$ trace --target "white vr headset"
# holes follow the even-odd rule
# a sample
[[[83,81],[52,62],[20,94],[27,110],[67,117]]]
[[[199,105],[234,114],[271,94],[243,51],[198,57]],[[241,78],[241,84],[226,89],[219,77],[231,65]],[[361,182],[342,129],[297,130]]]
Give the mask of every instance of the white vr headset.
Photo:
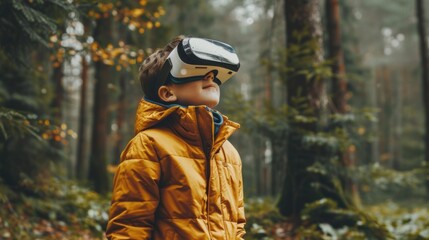
[[[215,74],[215,82],[220,85],[229,79],[238,71],[240,66],[239,59],[233,47],[225,43],[218,41],[209,39],[197,38],[185,38],[172,51],[167,58],[158,77],[157,82],[160,87],[170,81],[177,84],[185,83],[202,79],[207,73],[212,72]]]

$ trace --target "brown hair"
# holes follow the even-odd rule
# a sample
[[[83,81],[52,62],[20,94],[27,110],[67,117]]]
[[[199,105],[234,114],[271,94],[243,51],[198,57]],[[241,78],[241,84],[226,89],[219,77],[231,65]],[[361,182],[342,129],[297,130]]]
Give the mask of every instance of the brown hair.
[[[157,50],[145,59],[139,69],[139,78],[142,88],[144,94],[148,99],[152,100],[159,101],[158,90],[160,85],[156,84],[157,78],[158,73],[162,68],[167,58],[170,53],[186,36],[181,35],[176,37],[169,43],[161,49]]]

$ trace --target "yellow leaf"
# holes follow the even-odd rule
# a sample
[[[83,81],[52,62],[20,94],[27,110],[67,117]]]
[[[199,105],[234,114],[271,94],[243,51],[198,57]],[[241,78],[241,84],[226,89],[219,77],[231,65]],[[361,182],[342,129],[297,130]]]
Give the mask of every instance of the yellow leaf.
[[[141,16],[142,14],[143,16],[144,10],[145,9],[139,8],[137,9],[135,9],[131,11],[131,15],[136,18]]]
[[[42,138],[46,140],[47,138],[48,140],[49,136],[47,133],[43,133],[42,136]]]
[[[50,41],[53,42],[57,42],[58,41],[58,37],[56,35],[52,35],[50,38]]]
[[[101,56],[103,60],[104,59],[108,59],[109,57],[109,55],[107,53],[103,52]]]
[[[153,23],[152,22],[148,22],[147,21],[146,26],[148,29],[152,29],[153,27]]]
[[[165,11],[163,7],[161,6],[159,6],[158,9],[158,11],[160,15],[164,15],[165,13]]]
[[[109,59],[105,59],[104,58],[103,63],[110,66],[114,65],[114,61],[113,61]]]
[[[115,48],[117,49],[112,50],[111,55],[113,59],[115,57],[124,51],[120,48]]]
[[[147,5],[147,0],[140,0],[140,5],[143,6]]]
[[[125,61],[129,58],[128,57],[126,54],[122,54],[120,57],[120,60]]]

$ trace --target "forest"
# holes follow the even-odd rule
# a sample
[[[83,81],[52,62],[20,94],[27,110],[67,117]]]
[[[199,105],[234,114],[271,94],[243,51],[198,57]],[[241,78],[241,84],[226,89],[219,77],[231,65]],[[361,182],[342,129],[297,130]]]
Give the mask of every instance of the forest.
[[[429,61],[427,29],[429,2],[424,0],[206,0],[121,0],[1,0],[0,5],[0,239],[106,239],[105,232],[111,203],[113,178],[123,150],[133,136],[137,105],[143,96],[138,76],[139,68],[145,58],[179,35],[215,39],[233,45],[240,59],[240,71],[221,87],[221,103],[215,108],[242,127],[229,139],[241,155],[243,176],[246,240],[344,239],[429,239]]]

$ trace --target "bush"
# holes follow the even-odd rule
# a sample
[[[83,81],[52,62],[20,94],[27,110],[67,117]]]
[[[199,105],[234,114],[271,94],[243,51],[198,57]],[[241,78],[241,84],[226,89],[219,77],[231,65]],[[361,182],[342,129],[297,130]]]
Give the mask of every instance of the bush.
[[[286,220],[278,211],[275,203],[273,199],[267,198],[258,198],[254,199],[249,199],[245,201],[246,221],[247,219],[246,228],[246,239],[251,240],[266,240],[273,239],[275,233],[276,225],[285,222]]]
[[[30,194],[16,193],[10,189],[7,185],[0,184],[0,239],[7,239],[102,239],[108,218],[109,200],[85,188],[79,186],[74,182],[58,180],[60,179],[49,179],[49,188],[37,187],[39,194]]]

